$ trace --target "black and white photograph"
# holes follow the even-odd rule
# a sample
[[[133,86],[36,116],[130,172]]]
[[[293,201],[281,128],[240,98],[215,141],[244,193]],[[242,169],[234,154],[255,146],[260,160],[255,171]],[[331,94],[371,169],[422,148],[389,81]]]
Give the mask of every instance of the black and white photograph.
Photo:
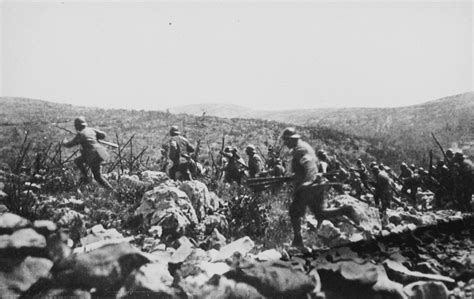
[[[474,299],[474,1],[470,0],[140,0],[0,0],[0,298],[173,298]]]

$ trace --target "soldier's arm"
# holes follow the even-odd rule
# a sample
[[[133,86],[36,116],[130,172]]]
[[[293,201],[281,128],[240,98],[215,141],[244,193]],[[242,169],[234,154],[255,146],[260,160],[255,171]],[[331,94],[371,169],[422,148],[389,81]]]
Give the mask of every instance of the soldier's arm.
[[[80,138],[79,134],[76,134],[74,138],[72,140],[68,141],[64,141],[63,140],[62,145],[68,148],[75,146],[80,144]]]

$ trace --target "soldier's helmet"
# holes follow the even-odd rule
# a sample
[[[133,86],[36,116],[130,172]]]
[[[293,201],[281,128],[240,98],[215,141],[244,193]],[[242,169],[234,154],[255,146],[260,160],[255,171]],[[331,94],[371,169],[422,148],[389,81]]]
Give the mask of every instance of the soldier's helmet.
[[[464,160],[465,157],[462,152],[463,151],[459,151],[454,154],[454,158],[452,158],[456,161],[460,161]]]
[[[249,144],[246,148],[246,153],[249,154],[255,154],[256,150],[255,146],[251,144]]]
[[[87,124],[84,116],[80,116],[74,120],[74,124],[75,128],[79,130],[80,129],[87,127]]]
[[[416,171],[416,167],[415,164],[410,164],[409,168],[414,171],[415,169]]]
[[[362,165],[362,160],[361,159],[357,159],[356,163],[358,166]]]
[[[375,166],[377,166],[377,162],[373,161],[371,162],[370,162],[369,166],[371,169]]]
[[[231,152],[231,148],[228,146],[227,145],[224,149],[224,152],[228,153]]]
[[[446,156],[449,158],[453,158],[454,154],[454,150],[452,148],[448,148],[450,149],[446,150]]]
[[[400,166],[400,169],[404,170],[408,168],[408,165],[404,162],[402,162]]]
[[[326,155],[325,151],[323,150],[318,150],[316,154],[317,157],[321,159],[322,158]]]
[[[378,164],[377,166],[376,164],[372,166],[371,169],[374,174],[376,174],[380,173],[380,167],[379,169]]]
[[[177,126],[173,126],[170,128],[170,132],[169,132],[171,136],[181,135],[180,134],[180,132]]]
[[[292,139],[299,139],[301,137],[300,135],[296,133],[296,129],[291,127],[287,127],[282,133],[281,137],[283,140]]]

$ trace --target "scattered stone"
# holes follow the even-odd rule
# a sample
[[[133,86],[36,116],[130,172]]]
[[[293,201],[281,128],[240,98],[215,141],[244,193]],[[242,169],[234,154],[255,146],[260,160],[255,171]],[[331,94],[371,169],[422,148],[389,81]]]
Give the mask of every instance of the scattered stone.
[[[105,230],[102,225],[96,225],[90,229],[90,234],[80,239],[81,245],[84,246],[88,245],[105,240],[122,239],[124,238],[122,234],[121,234],[115,229],[114,228]]]
[[[254,246],[255,245],[253,241],[248,237],[243,237],[221,248],[216,255],[217,256],[212,257],[212,261],[214,262],[219,261],[224,261],[227,259],[232,257],[235,252],[239,252],[242,256],[248,253]]]
[[[51,221],[47,220],[37,220],[33,222],[33,228],[38,232],[45,236],[49,235],[51,233],[56,231],[57,229],[57,227],[55,223]]]
[[[443,283],[436,281],[419,281],[410,284],[404,287],[404,291],[407,296],[411,299],[429,299],[433,298],[440,299],[447,299],[449,294],[447,288]]]
[[[441,281],[447,283],[455,283],[454,279],[445,276],[433,274],[425,274],[420,272],[412,271],[407,268],[401,264],[397,262],[386,259],[383,263],[388,275],[392,280],[405,284],[421,280],[428,280]]]
[[[117,293],[117,298],[135,298],[144,297],[173,298],[182,297],[183,294],[177,289],[172,287],[173,278],[168,271],[166,264],[158,263],[149,263],[144,265],[138,269],[133,271],[125,281],[124,284]]]
[[[216,229],[220,232],[227,232],[229,227],[228,222],[226,216],[222,214],[216,213],[217,214],[207,215],[202,222],[204,223],[205,229],[205,233],[208,235],[212,233],[214,229]]]
[[[271,249],[267,250],[260,252],[256,255],[256,259],[259,261],[274,261],[279,260],[282,258],[282,254],[278,251],[274,249]]]
[[[1,296],[4,298],[14,298],[18,297],[40,279],[47,277],[53,264],[50,260],[43,258],[31,257],[27,257],[24,259],[17,259],[10,257],[0,257],[0,284]]]
[[[154,185],[158,185],[168,180],[169,180],[169,178],[166,173],[157,171],[146,170],[141,173],[142,179],[143,182],[148,183]]]
[[[0,204],[0,215],[2,215],[9,212],[9,210],[4,204]],[[4,192],[0,190],[0,201],[1,203],[3,199],[2,195],[3,197],[2,192]]]
[[[191,242],[187,237],[182,237],[178,240],[179,246],[173,254],[172,253],[171,260],[168,262],[171,263],[176,264],[184,262],[193,251],[194,246]]]
[[[60,286],[72,288],[88,288],[86,289],[96,288],[98,294],[108,294],[113,293],[119,289],[129,274],[150,261],[146,257],[128,243],[122,243],[118,244],[106,245],[100,248],[87,253],[75,254],[70,256],[56,264],[52,272],[55,279]]]
[[[274,298],[281,298],[292,297],[301,298],[310,294],[316,287],[316,282],[311,277],[300,271],[294,270],[288,263],[282,262],[274,262],[256,263],[250,263],[246,265],[240,265],[224,274],[226,278],[251,285],[260,293],[267,297]]]
[[[28,220],[17,215],[12,213],[5,213],[1,215],[0,216],[0,234],[8,234],[18,229],[23,228],[24,228],[30,225],[30,223]]]
[[[161,226],[153,226],[147,231],[155,238],[157,238],[161,237],[163,230]]]
[[[210,235],[206,237],[206,238],[203,242],[200,247],[206,249],[206,250],[213,249],[219,250],[226,245],[226,238],[216,229],[214,229]]]
[[[206,185],[199,181],[193,180],[195,181],[186,181],[181,184],[180,189],[185,192],[191,202],[194,209],[199,220],[203,220],[206,215],[208,210],[213,210],[214,208],[211,204],[211,195]]]

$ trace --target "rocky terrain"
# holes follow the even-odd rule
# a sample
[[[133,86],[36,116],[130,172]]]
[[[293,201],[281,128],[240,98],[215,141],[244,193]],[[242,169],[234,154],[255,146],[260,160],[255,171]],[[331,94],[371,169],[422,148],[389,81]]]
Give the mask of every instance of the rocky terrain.
[[[350,203],[355,206],[360,225],[355,225],[344,217],[332,222],[324,220],[319,230],[315,231],[317,221],[308,213],[305,223],[305,238],[310,248],[300,252],[284,244],[271,248],[264,248],[260,241],[245,237],[227,239],[222,233],[229,225],[221,209],[230,203],[208,190],[205,184],[195,181],[181,183],[169,180],[165,173],[146,171],[136,175],[123,175],[119,180],[122,185],[145,187],[147,191],[143,194],[134,213],[134,218],[142,228],[142,234],[134,234],[119,223],[120,217],[104,226],[98,223],[88,227],[80,222],[95,211],[89,199],[69,198],[49,198],[49,204],[55,203],[55,221],[45,220],[30,221],[11,213],[3,205],[0,217],[0,282],[3,297],[23,297],[48,298],[62,296],[86,298],[97,297],[124,297],[131,298],[148,296],[170,298],[320,298],[471,298],[474,273],[473,215],[452,211],[419,211],[401,208],[388,211],[387,216],[380,219],[378,212],[365,203],[346,195],[331,198],[332,204]]]

